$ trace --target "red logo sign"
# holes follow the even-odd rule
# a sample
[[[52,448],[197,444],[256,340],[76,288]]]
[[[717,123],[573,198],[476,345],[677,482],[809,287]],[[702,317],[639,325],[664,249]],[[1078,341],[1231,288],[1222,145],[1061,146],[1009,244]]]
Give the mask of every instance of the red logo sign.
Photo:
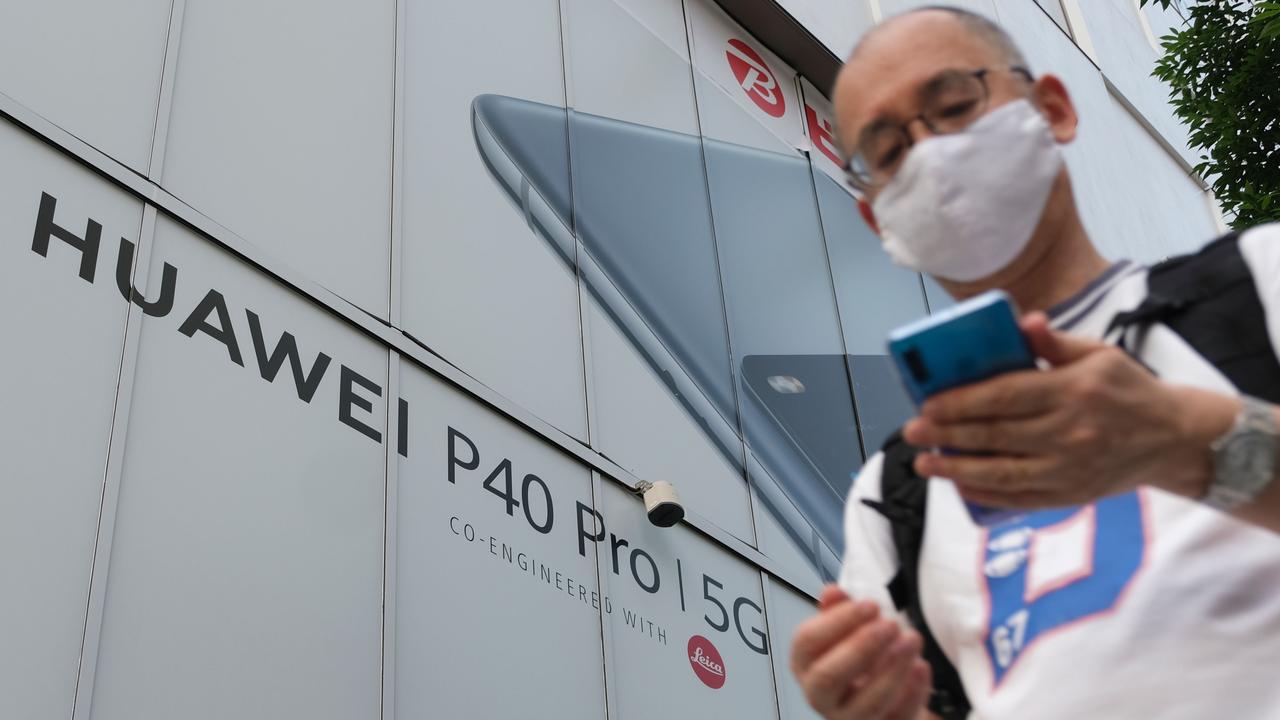
[[[730,67],[739,85],[760,109],[772,117],[781,117],[785,111],[785,101],[779,84],[773,73],[758,53],[743,41],[736,39],[729,39],[726,57]]]
[[[816,110],[806,103],[804,108],[810,136],[814,145],[829,159],[838,166],[842,164],[835,144],[831,124],[825,119],[818,116]]]
[[[723,660],[718,651],[708,639],[699,635],[693,635],[688,642],[689,661],[695,674],[704,684],[713,689],[720,689],[726,681],[726,675]]]

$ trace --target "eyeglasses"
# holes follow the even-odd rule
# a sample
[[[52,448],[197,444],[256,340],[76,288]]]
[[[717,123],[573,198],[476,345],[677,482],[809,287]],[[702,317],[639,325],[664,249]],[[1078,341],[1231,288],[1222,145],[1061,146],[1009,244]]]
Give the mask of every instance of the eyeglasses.
[[[986,78],[991,68],[974,70],[948,70],[934,77],[920,90],[921,112],[905,122],[876,121],[862,131],[855,153],[842,165],[849,183],[855,190],[866,192],[881,188],[891,180],[914,142],[908,130],[910,124],[918,120],[934,135],[953,134],[964,130],[985,112],[989,96]],[[1003,68],[1032,82],[1034,78],[1026,67],[1013,66]]]

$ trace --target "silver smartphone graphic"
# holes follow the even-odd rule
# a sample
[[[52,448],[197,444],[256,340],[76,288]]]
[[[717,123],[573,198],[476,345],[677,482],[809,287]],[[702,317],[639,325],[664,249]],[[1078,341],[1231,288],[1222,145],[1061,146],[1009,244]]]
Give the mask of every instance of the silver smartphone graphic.
[[[822,577],[835,577],[843,544],[843,502],[862,459],[845,356],[747,356],[738,369],[730,368],[706,186],[703,152],[732,153],[760,173],[776,173],[779,163],[806,163],[803,158],[762,151],[504,96],[481,95],[472,104],[474,137],[486,166],[529,225],[572,270],[575,266],[586,289],[727,461],[742,470],[745,434],[747,474],[763,503]],[[813,392],[800,398],[758,392],[753,386],[770,382],[764,371],[777,375],[804,375]],[[570,132],[574,139],[573,182],[568,165]]]

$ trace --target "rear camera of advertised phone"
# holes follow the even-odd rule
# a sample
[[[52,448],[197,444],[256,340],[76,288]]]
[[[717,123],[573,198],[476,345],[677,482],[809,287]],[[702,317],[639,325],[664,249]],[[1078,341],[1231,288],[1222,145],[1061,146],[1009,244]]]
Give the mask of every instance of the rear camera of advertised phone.
[[[773,375],[768,378],[768,383],[772,389],[781,394],[800,394],[805,392],[805,386],[799,379],[792,376],[780,375]]]
[[[922,384],[927,383],[930,379],[930,374],[917,348],[910,348],[903,353],[903,358],[907,366],[915,381]]]

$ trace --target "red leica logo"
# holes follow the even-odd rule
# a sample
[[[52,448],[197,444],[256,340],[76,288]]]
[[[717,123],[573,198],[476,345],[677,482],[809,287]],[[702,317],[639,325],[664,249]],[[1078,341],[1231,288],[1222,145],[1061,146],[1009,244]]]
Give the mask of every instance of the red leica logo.
[[[772,117],[781,117],[785,111],[785,101],[778,82],[773,73],[758,53],[743,41],[736,39],[729,39],[726,57],[733,73],[740,86],[759,108]]]
[[[726,681],[726,675],[723,660],[718,651],[708,639],[699,635],[693,635],[688,642],[688,649],[689,661],[695,674],[704,684],[713,689],[720,689]]]

